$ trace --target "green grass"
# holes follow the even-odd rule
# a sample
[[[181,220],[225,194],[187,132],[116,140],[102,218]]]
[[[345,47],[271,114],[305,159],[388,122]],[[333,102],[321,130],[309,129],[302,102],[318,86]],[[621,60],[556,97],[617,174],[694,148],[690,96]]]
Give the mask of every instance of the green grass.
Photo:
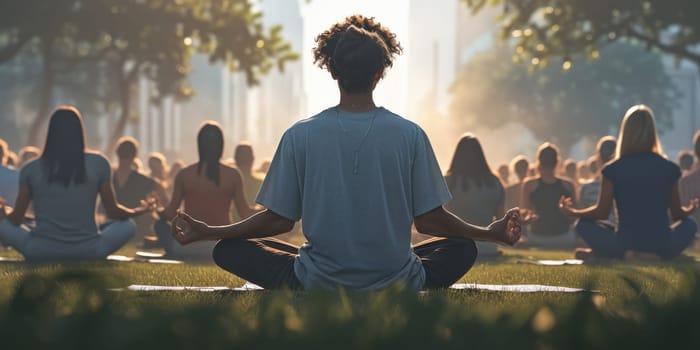
[[[685,261],[637,264],[617,262],[580,266],[548,267],[517,264],[518,258],[549,259],[571,258],[570,252],[548,252],[508,249],[504,257],[494,262],[478,264],[460,282],[496,284],[538,283],[600,290],[601,294],[567,294],[545,293],[525,294],[464,291],[435,291],[424,294],[406,293],[397,288],[375,293],[322,293],[296,294],[288,292],[219,293],[172,292],[140,293],[107,291],[133,284],[212,286],[240,286],[243,281],[211,265],[170,265],[112,262],[50,265],[32,265],[0,263],[0,341],[11,348],[149,348],[240,348],[261,349],[296,348],[381,349],[398,347],[430,349],[497,348],[567,349],[574,348],[675,348],[700,348],[700,337],[696,330],[700,323],[700,263]],[[118,254],[132,255],[135,249],[128,248]]]

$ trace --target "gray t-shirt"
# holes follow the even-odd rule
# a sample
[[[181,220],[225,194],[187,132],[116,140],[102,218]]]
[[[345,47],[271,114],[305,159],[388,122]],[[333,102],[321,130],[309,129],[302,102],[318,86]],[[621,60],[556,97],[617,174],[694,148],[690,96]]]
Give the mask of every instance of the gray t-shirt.
[[[420,260],[413,252],[410,243],[413,218],[441,206],[449,200],[450,196],[428,138],[420,127],[383,108],[365,113],[348,113],[332,107],[315,116],[297,123],[284,134],[256,201],[275,213],[294,221],[302,219],[304,233],[308,241],[301,248],[295,263],[295,274],[305,288],[333,289],[343,287],[354,290],[377,290],[401,281],[414,290],[422,289],[425,282],[425,273]]]
[[[67,187],[57,183],[49,184],[48,178],[40,159],[31,162],[22,168],[20,175],[20,184],[30,189],[36,220],[36,227],[31,233],[36,236],[64,242],[78,242],[93,238],[98,235],[98,230],[95,220],[95,208],[100,187],[105,183],[109,183],[111,176],[111,169],[109,163],[103,156],[93,153],[85,153],[86,178],[84,184],[72,184]]]

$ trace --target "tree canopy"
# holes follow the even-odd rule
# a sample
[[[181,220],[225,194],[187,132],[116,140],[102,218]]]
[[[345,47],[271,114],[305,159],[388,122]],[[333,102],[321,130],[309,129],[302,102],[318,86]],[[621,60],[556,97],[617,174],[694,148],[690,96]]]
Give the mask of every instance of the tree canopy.
[[[559,57],[565,70],[570,68],[575,55],[582,54],[595,58],[601,56],[600,47],[622,39],[634,39],[648,46],[672,55],[679,59],[686,59],[700,66],[700,52],[697,48],[700,43],[700,1],[693,0],[533,0],[462,0],[475,12],[488,5],[501,6],[502,37],[515,39],[517,54],[529,59],[533,65],[543,64],[549,57]]]
[[[186,98],[194,92],[186,83],[193,53],[207,54],[212,63],[225,62],[231,70],[244,72],[249,84],[256,84],[260,76],[275,67],[283,69],[285,62],[298,58],[289,45],[282,37],[280,26],[265,30],[260,13],[255,11],[250,0],[54,0],[25,0],[1,3],[0,8],[0,63],[7,62],[22,52],[35,52],[41,59],[43,74],[40,82],[42,102],[27,142],[36,144],[38,129],[48,116],[52,88],[57,85],[67,85],[76,88],[104,90],[105,102],[119,105],[121,110],[114,130],[113,141],[120,136],[130,112],[130,91],[139,76],[143,76],[153,81],[156,87],[155,100],[167,96]],[[77,81],[76,73],[91,65],[100,67],[98,75],[83,77],[92,82]]]
[[[660,55],[647,51],[642,47],[625,44],[610,45],[602,49],[605,60],[585,60],[563,74],[558,66],[547,66],[540,69],[534,69],[513,60],[512,47],[502,44],[477,56],[462,68],[452,88],[451,114],[466,128],[481,126],[497,128],[508,123],[519,123],[530,130],[538,140],[556,142],[563,150],[567,150],[582,138],[588,137],[592,140],[611,133],[618,127],[623,113],[630,106],[644,101],[656,111],[658,127],[663,131],[672,125],[672,110],[680,94],[663,68]]]

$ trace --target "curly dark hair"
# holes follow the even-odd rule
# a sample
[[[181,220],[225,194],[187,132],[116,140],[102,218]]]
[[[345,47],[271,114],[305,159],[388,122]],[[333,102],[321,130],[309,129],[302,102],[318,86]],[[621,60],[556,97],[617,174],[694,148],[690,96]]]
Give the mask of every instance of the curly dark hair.
[[[366,92],[372,89],[375,74],[382,69],[392,66],[395,56],[401,54],[403,50],[394,33],[387,28],[382,26],[374,17],[367,17],[360,15],[353,15],[336,24],[316,37],[315,41],[317,45],[313,48],[314,58],[314,63],[323,69],[327,69],[339,83],[342,89],[349,92]]]

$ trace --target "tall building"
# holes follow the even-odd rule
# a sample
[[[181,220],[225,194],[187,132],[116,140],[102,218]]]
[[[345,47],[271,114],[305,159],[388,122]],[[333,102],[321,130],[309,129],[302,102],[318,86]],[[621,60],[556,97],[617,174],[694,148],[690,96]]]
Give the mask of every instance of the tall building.
[[[450,87],[456,78],[461,66],[481,51],[488,49],[493,45],[495,32],[498,28],[495,20],[496,10],[488,7],[474,16],[461,0],[411,0],[409,14],[409,49],[407,53],[409,63],[409,87],[408,92],[409,110],[411,114],[440,113],[447,113],[450,99]]]
[[[411,0],[409,12],[409,32],[407,56],[408,60],[408,85],[407,98],[409,115],[417,115],[416,121],[426,117],[426,114],[445,111],[448,103],[448,93],[449,87],[455,76],[456,70],[455,54],[456,28],[459,8],[463,5],[457,0]]]
[[[301,62],[286,63],[284,73],[274,69],[266,76],[262,77],[258,86],[248,87],[244,73],[230,71],[224,64],[211,65],[205,55],[196,55],[192,61],[192,71],[188,80],[196,93],[189,101],[178,103],[171,100],[164,101],[162,105],[154,105],[149,101],[151,88],[146,80],[141,82],[139,99],[140,103],[139,113],[141,117],[137,128],[131,128],[130,132],[143,140],[144,149],[161,152],[192,160],[196,158],[196,131],[204,120],[214,120],[221,123],[226,139],[225,159],[232,155],[234,145],[243,140],[249,141],[264,154],[271,154],[285,129],[305,114],[306,101],[303,88],[303,78]],[[302,48],[303,22],[297,1],[281,0],[261,0],[257,9],[263,12],[263,23],[268,29],[276,25],[283,25],[283,38],[291,43],[293,50],[300,52]]]
[[[249,132],[248,136],[254,143],[258,143],[262,147],[275,148],[285,130],[295,122],[306,115],[306,99],[304,91],[302,63],[298,61],[286,63],[283,73],[275,69],[262,79],[260,85],[252,89],[253,97],[249,101],[256,117],[248,128]],[[282,26],[282,37],[291,44],[292,50],[298,53],[302,52],[303,42],[303,21],[298,0],[261,0],[259,7],[263,14],[263,23],[268,29],[278,25]]]

